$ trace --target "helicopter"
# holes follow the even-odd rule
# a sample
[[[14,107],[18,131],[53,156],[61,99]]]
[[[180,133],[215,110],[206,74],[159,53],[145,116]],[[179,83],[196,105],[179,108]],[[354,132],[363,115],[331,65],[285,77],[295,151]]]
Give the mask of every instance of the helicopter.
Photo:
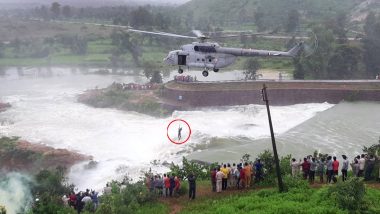
[[[184,72],[183,68],[203,68],[202,76],[207,77],[210,69],[217,73],[221,69],[233,64],[236,60],[237,57],[288,57],[292,58],[296,57],[299,52],[302,48],[304,43],[302,42],[297,43],[294,47],[287,51],[260,50],[256,49],[248,49],[228,47],[223,47],[215,42],[208,42],[207,40],[212,38],[205,35],[198,30],[193,30],[192,33],[196,36],[188,36],[170,33],[145,31],[129,28],[128,31],[149,34],[181,38],[197,39],[200,41],[189,44],[182,45],[181,49],[170,51],[166,57],[163,60],[165,64],[173,66],[178,66],[178,73],[181,74]],[[229,37],[236,37],[234,36],[226,36]]]
[[[182,45],[179,50],[170,51],[163,61],[165,64],[173,66],[178,66],[178,73],[181,74],[184,72],[183,68],[199,68],[203,69],[202,75],[206,78],[209,74],[209,70],[212,70],[217,73],[219,70],[235,63],[237,57],[286,57],[293,58],[297,56],[304,46],[304,41],[299,42],[293,47],[287,51],[264,50],[254,49],[249,49],[229,47],[223,47],[215,42],[207,42],[212,38],[203,34],[200,30],[192,30],[194,36],[190,36],[164,32],[155,32],[135,29],[129,26],[107,24],[61,21],[54,21],[56,22],[60,22],[76,24],[81,24],[124,29],[128,32],[132,32],[179,38],[192,39],[199,40],[190,44]],[[212,37],[215,38],[219,38],[238,37],[235,35],[228,36]],[[269,33],[251,33],[248,35],[260,35],[267,34]]]

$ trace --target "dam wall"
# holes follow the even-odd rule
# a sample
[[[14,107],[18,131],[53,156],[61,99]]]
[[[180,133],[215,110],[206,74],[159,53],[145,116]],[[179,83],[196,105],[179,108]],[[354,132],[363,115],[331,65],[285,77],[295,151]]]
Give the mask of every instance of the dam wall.
[[[380,101],[380,80],[374,80],[333,81],[302,81],[291,80],[287,81],[270,81],[218,82],[170,82],[165,85],[162,94],[164,107],[174,110],[186,109],[197,107],[220,106],[245,105],[250,104],[265,104],[262,100],[261,91],[264,83],[267,87],[268,97],[271,105],[289,105],[305,103],[322,103],[326,102],[334,104],[344,100],[349,101]]]

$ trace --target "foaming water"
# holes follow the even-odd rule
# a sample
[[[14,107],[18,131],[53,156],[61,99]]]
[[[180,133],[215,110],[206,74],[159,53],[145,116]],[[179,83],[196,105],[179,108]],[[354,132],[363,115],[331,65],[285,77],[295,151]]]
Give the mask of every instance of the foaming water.
[[[303,151],[315,151],[315,150],[334,155],[340,158],[342,154],[345,154],[352,160],[354,156],[362,153],[363,146],[369,146],[378,143],[380,132],[380,116],[379,112],[380,106],[380,102],[357,102],[351,103],[343,102],[318,115],[300,126],[293,129],[281,136],[281,141],[285,144],[291,144],[297,148],[296,153],[301,153]]]
[[[350,161],[355,156],[362,153],[363,146],[369,146],[377,143],[380,135],[380,114],[376,113],[380,110],[380,102],[355,102],[351,103],[343,102],[317,114],[309,119],[302,122],[298,125],[289,121],[289,124],[279,121],[273,121],[274,130],[277,131],[276,140],[278,152],[282,156],[289,154],[297,158],[302,158],[316,151],[336,156],[340,161],[342,153],[347,155]],[[253,158],[266,149],[272,150],[270,135],[254,139],[224,137],[220,139],[211,139],[211,145],[206,149],[190,154],[190,158],[204,160],[212,162],[217,161],[227,161],[236,162],[246,153],[251,154]],[[294,117],[303,117],[302,114],[310,114],[313,110],[305,108],[302,112],[299,108],[299,115],[295,114]],[[290,124],[295,126],[283,132],[277,132],[282,129],[284,124],[290,125]],[[280,117],[273,110],[273,119]],[[303,105],[312,107],[312,104]],[[222,146],[214,146],[219,143]],[[268,134],[268,127],[265,127]],[[322,103],[319,107],[323,107]],[[319,108],[315,105],[314,108]],[[290,106],[285,108],[292,108]]]
[[[264,106],[258,105],[238,106],[213,109],[200,109],[192,111],[175,111],[171,117],[159,119],[133,112],[127,112],[111,109],[96,109],[76,102],[76,96],[84,90],[96,87],[104,87],[115,81],[135,81],[133,77],[129,77],[71,74],[64,73],[64,75],[54,75],[47,78],[33,76],[13,78],[0,78],[0,96],[4,102],[11,102],[12,108],[0,114],[0,135],[13,136],[19,136],[34,143],[42,143],[57,148],[64,148],[91,156],[99,163],[92,169],[84,169],[84,163],[73,166],[69,174],[69,179],[81,189],[88,188],[101,189],[108,180],[119,179],[127,172],[131,177],[138,178],[141,174],[141,170],[147,170],[151,167],[156,171],[167,170],[160,166],[153,167],[150,162],[154,160],[158,160],[170,162],[177,161],[184,155],[192,154],[197,145],[204,143],[208,139],[216,137],[223,138],[227,137],[238,138],[261,139],[269,136],[266,110]],[[329,109],[334,105],[326,104],[305,104],[271,108],[277,135],[281,134],[311,118],[319,112]],[[177,118],[185,119],[190,125],[193,132],[192,138],[185,145],[173,145],[166,137],[166,128],[170,121]],[[227,147],[224,151],[230,151]]]

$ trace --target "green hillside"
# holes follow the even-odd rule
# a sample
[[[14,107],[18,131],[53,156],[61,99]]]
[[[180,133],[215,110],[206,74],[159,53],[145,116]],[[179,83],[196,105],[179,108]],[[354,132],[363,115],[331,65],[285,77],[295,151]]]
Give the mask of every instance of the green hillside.
[[[299,13],[301,18],[301,24],[320,21],[320,20],[335,16],[338,12],[346,11],[349,13],[360,3],[356,0],[280,0],[211,0],[207,1],[201,0],[193,0],[177,8],[177,11],[182,14],[182,17],[187,21],[188,25],[199,26],[205,23],[219,26],[234,25],[244,23],[262,21],[266,26],[273,27],[281,25],[288,16],[289,12],[296,9]]]

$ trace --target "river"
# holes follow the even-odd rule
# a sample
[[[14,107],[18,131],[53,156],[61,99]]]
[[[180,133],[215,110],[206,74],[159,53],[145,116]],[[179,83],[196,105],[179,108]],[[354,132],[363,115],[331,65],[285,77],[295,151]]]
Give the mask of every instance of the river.
[[[93,108],[77,102],[75,97],[85,90],[105,87],[114,82],[137,82],[142,83],[146,80],[142,77],[109,75],[85,74],[62,68],[54,68],[48,71],[29,69],[21,73],[14,69],[9,69],[0,79],[0,101],[11,103],[12,108],[0,114],[0,136],[19,136],[33,143],[41,143],[57,148],[64,148],[91,156],[99,163],[94,169],[84,169],[84,163],[73,166],[69,173],[69,181],[75,184],[81,190],[87,188],[100,190],[111,179],[120,179],[126,174],[136,179],[151,167],[153,171],[162,172],[168,169],[164,167],[151,165],[153,160],[178,162],[183,155],[196,159],[210,161],[238,161],[243,154],[248,153],[255,155],[270,147],[269,134],[266,111],[264,105],[254,105],[196,109],[192,111],[176,111],[169,117],[160,119],[137,113],[108,109]],[[325,103],[311,103],[271,108],[280,155],[291,153],[299,158],[316,150],[337,155],[344,153],[351,157],[361,151],[362,146],[376,143],[380,134],[380,103],[343,103],[336,105]],[[171,120],[177,118],[185,119],[191,125],[192,135],[190,141],[182,145],[173,145],[166,137],[166,129]],[[208,81],[226,80],[226,75],[241,77],[231,72],[223,72],[220,78],[215,74]],[[197,75],[201,74],[192,72],[191,75]]]

